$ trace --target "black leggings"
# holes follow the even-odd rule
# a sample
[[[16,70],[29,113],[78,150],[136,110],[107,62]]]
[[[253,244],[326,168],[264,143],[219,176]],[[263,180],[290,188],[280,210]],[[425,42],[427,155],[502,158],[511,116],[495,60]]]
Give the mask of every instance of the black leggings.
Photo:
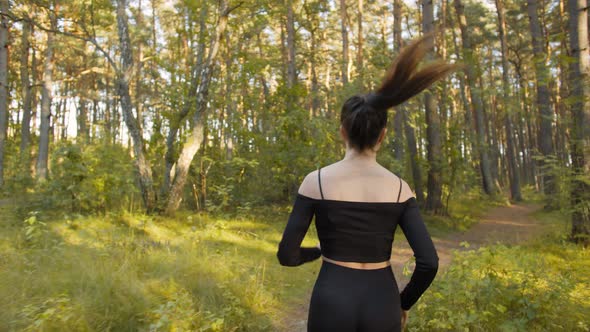
[[[390,266],[383,268],[371,270],[354,269],[334,264],[323,260],[322,265],[311,296],[307,326],[308,332],[396,332],[401,331],[401,308],[398,288],[394,275]]]

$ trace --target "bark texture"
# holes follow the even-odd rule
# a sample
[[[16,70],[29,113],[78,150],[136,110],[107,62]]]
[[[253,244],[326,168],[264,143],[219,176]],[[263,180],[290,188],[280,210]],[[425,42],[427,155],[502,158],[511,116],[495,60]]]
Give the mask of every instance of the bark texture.
[[[124,120],[131,137],[135,161],[135,165],[138,172],[140,187],[145,207],[147,212],[151,212],[156,207],[156,198],[153,183],[152,170],[145,153],[143,139],[141,135],[140,125],[133,113],[133,104],[131,99],[129,86],[134,64],[131,41],[130,42],[128,20],[126,12],[127,4],[127,0],[117,0],[117,10],[116,10],[119,44],[121,55],[121,67],[117,72],[116,85]]]
[[[571,55],[578,60],[570,64],[570,83],[573,102],[571,109],[573,120],[573,125],[571,137],[571,149],[574,177],[572,185],[571,198],[573,208],[572,219],[572,240],[586,245],[590,244],[590,186],[587,181],[590,173],[590,160],[588,156],[590,144],[590,90],[589,86],[590,66],[590,54],[588,37],[588,0],[568,0],[568,6],[570,18],[569,31],[570,47]]]
[[[475,115],[476,145],[479,155],[480,173],[481,171],[483,189],[486,194],[495,194],[491,170],[491,164],[488,150],[486,146],[485,137],[485,127],[483,103],[480,90],[477,83],[477,77],[473,68],[475,61],[471,44],[471,37],[464,12],[464,7],[461,0],[454,0],[454,4],[461,32],[461,37],[463,45],[462,49],[464,61],[468,64],[465,69],[471,98],[471,106]]]

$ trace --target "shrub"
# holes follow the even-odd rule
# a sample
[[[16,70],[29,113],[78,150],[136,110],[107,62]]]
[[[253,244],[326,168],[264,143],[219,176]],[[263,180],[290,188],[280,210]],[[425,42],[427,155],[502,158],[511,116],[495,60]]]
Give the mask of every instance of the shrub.
[[[105,213],[106,211],[119,210],[125,207],[131,196],[136,191],[133,168],[133,161],[126,151],[120,146],[108,146],[103,144],[87,145],[79,145],[68,141],[60,144],[52,154],[51,167],[51,177],[42,189],[47,207],[63,211],[80,213],[97,212]]]
[[[453,263],[418,303],[412,316],[420,318],[410,319],[409,331],[435,330],[440,331],[556,331],[589,331],[590,311],[590,291],[587,286],[590,281],[590,256],[588,250],[564,242],[556,243],[509,247],[501,245],[481,248],[476,251],[456,253]]]

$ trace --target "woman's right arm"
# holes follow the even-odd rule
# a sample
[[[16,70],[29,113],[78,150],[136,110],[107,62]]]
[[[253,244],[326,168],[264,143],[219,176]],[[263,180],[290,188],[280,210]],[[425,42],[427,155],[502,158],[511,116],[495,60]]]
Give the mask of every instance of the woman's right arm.
[[[314,171],[306,176],[298,191],[294,204],[281,240],[278,247],[277,257],[281,265],[286,266],[298,266],[317,259],[321,256],[321,250],[319,246],[313,247],[301,247],[301,244],[310,226],[313,217],[315,213],[315,206],[314,199],[305,195],[315,196],[316,194],[313,189],[313,183]]]
[[[438,270],[438,256],[434,245],[421,216],[417,202],[415,197],[411,197],[405,203],[405,209],[399,223],[414,253],[416,264],[414,271],[408,284],[400,294],[401,302],[401,306],[403,310],[409,310],[418,300],[432,282]]]
[[[318,246],[314,247],[301,247],[301,244],[310,226],[311,221],[314,215],[314,204],[313,200],[302,195],[298,194],[286,226],[284,230],[283,235],[278,247],[277,257],[281,265],[286,266],[298,266],[317,259],[321,256],[321,250]]]

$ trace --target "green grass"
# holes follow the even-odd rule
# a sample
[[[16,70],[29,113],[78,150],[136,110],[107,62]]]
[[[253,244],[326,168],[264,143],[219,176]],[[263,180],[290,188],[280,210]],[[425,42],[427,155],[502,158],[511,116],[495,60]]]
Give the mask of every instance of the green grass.
[[[105,217],[87,217],[70,220],[55,220],[33,226],[35,235],[27,241],[20,221],[2,219],[0,229],[0,330],[87,331],[185,330],[208,331],[255,331],[276,330],[276,322],[281,322],[284,306],[306,296],[313,285],[319,264],[306,264],[296,270],[279,265],[275,255],[278,242],[286,221],[288,209],[267,209],[253,217],[233,220],[197,215],[186,215],[181,218],[170,219],[128,215]],[[314,230],[303,244],[314,245]]]
[[[320,267],[318,261],[295,268],[279,266],[275,253],[291,206],[259,208],[241,213],[242,217],[218,216],[182,212],[175,219],[142,215],[116,214],[104,216],[61,216],[57,213],[40,213],[25,225],[23,209],[0,205],[0,331],[276,331],[289,313],[285,308],[293,308],[307,300]],[[583,284],[588,285],[588,252],[554,239],[522,247],[496,247],[477,252],[461,254],[445,276],[437,280],[412,312],[412,329],[417,330],[447,329],[452,330],[493,330],[494,324],[504,324],[505,330],[527,328],[538,329],[554,317],[551,301],[568,310],[559,321],[569,328],[584,330],[580,316],[589,306]],[[503,204],[501,200],[482,200],[480,193],[474,192],[459,202],[452,202],[449,217],[425,216],[429,229],[436,236],[468,226],[490,207]],[[556,233],[563,225],[559,211],[538,215],[547,223],[556,224]],[[312,246],[318,242],[313,225],[303,244]],[[524,306],[535,308],[534,317],[522,320],[523,313],[528,314]]]
[[[412,310],[409,331],[590,331],[590,251],[566,241],[562,231],[564,215],[558,211],[548,212],[538,212],[537,216],[546,223],[554,225],[552,233],[523,245],[509,247],[501,245],[480,248],[476,251],[457,252],[451,266],[437,279]]]

